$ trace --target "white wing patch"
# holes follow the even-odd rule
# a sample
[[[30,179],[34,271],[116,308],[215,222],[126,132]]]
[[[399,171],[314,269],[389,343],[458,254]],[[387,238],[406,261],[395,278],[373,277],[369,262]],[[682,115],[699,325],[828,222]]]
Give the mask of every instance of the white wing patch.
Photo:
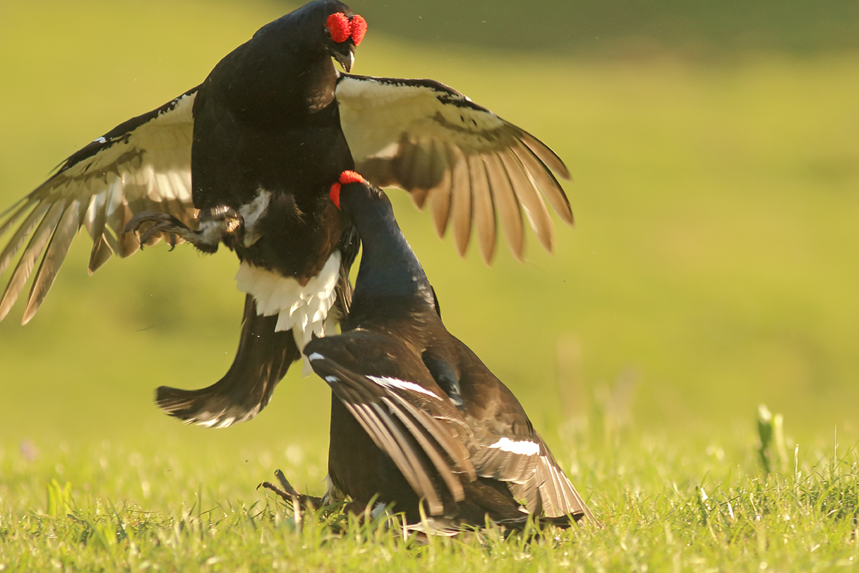
[[[329,315],[336,298],[335,288],[339,277],[341,256],[340,251],[335,251],[329,258],[318,275],[312,278],[303,286],[294,278],[286,277],[266,269],[242,262],[235,278],[238,290],[254,297],[258,314],[264,316],[278,315],[275,331],[292,330],[298,350],[302,351],[314,334],[319,337],[334,334],[334,317]],[[308,358],[304,357],[304,374],[308,375],[311,371]]]
[[[496,442],[487,447],[500,450],[520,455],[537,455],[540,451],[540,445],[536,443],[527,440],[517,441],[510,440],[506,437],[503,437]]]
[[[400,389],[410,392],[417,392],[431,397],[440,401],[440,397],[416,383],[388,377],[379,377],[367,375],[366,377],[381,386],[388,388]]]
[[[453,105],[440,105],[438,97],[441,93],[421,85],[412,85],[405,83],[394,85],[367,77],[366,81],[349,81],[345,79],[338,83],[337,94],[344,133],[355,158],[389,158],[394,156],[399,148],[400,133],[406,129],[419,133],[423,137],[435,137],[447,141],[451,136],[451,127],[461,130],[457,138],[475,152],[492,145],[480,134],[504,128],[505,122],[487,110],[481,110]],[[366,129],[359,118],[372,114],[376,120],[372,129]],[[465,102],[472,102],[466,96],[457,94]]]
[[[58,191],[85,181],[92,190],[99,188],[104,182],[108,182],[113,200],[112,207],[123,200],[146,197],[154,201],[175,199],[185,203],[191,203],[190,157],[193,118],[191,114],[196,93],[177,98],[175,106],[170,110],[162,112],[153,119],[132,131],[124,143],[117,142],[67,170],[68,178],[56,187]],[[101,137],[96,141],[103,143],[105,138]]]
[[[37,268],[22,320],[24,324],[34,316],[51,287],[73,239],[80,227],[85,227],[93,240],[89,269],[93,273],[115,253],[126,258],[139,248],[136,235],[125,232],[125,224],[137,213],[147,210],[167,211],[187,225],[193,226],[197,215],[192,202],[190,168],[193,121],[192,109],[196,91],[192,90],[155,110],[127,121],[90,143],[68,158],[54,175],[11,208],[0,214],[0,235],[17,228],[0,254],[0,274],[23,247],[24,251],[0,301],[0,321],[8,313],[32,272]],[[153,244],[162,238],[156,234],[146,244]],[[31,234],[29,245],[24,245]]]

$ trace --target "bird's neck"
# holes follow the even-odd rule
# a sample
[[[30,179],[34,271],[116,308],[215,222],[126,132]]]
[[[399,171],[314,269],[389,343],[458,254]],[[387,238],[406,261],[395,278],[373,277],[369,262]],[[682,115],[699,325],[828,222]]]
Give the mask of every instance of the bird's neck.
[[[434,312],[434,294],[422,267],[396,222],[389,202],[372,204],[373,214],[359,214],[354,219],[362,244],[361,262],[354,292],[352,309],[360,314],[362,306],[373,301],[374,306],[379,306],[381,298],[390,303],[396,298],[411,307],[426,307]]]

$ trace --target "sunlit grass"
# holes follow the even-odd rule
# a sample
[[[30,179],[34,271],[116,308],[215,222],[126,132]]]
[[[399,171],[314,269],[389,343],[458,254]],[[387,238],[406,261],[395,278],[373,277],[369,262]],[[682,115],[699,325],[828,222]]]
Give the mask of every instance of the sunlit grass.
[[[558,571],[687,571],[826,570],[854,565],[858,556],[856,518],[859,507],[859,458],[854,450],[839,449],[831,442],[790,446],[789,459],[775,458],[769,474],[761,465],[750,414],[749,429],[704,441],[690,436],[639,435],[610,423],[603,439],[585,439],[577,432],[562,440],[559,458],[587,497],[603,528],[577,527],[567,531],[550,528],[535,535],[505,537],[494,529],[456,540],[436,539],[425,545],[377,522],[360,524],[340,513],[299,516],[272,495],[252,489],[275,463],[293,477],[309,473],[318,478],[324,472],[318,455],[291,446],[278,450],[286,441],[275,436],[266,444],[251,444],[242,452],[243,464],[212,448],[192,448],[147,436],[119,443],[107,440],[79,446],[47,446],[42,450],[0,450],[0,569],[5,570],[145,570],[149,569],[335,571],[343,570]],[[308,486],[309,491],[320,492],[321,483]]]

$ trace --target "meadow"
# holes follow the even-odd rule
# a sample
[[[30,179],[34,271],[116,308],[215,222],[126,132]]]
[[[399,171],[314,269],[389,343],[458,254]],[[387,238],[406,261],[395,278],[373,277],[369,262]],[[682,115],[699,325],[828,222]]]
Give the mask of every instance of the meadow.
[[[329,394],[322,381],[290,372],[259,419],[224,431],[187,427],[161,414],[151,401],[155,386],[201,387],[221,377],[235,354],[243,296],[234,289],[235,258],[226,251],[209,257],[160,245],[86,275],[87,237],[78,238],[44,306],[27,326],[20,326],[20,302],[0,326],[0,570],[301,570],[601,571],[824,570],[854,567],[857,555],[857,405],[859,401],[859,268],[856,263],[859,211],[859,51],[836,41],[833,49],[743,51],[710,60],[667,49],[630,57],[627,48],[593,57],[585,50],[533,47],[517,51],[490,44],[431,43],[431,49],[408,37],[428,34],[414,18],[400,23],[399,35],[375,31],[368,7],[369,33],[357,54],[356,74],[437,78],[546,141],[567,162],[575,182],[565,185],[577,220],[573,229],[557,221],[555,254],[544,253],[531,235],[524,265],[513,260],[501,240],[492,267],[484,266],[474,248],[460,261],[450,238],[438,241],[428,216],[417,212],[400,192],[391,192],[401,224],[440,296],[444,320],[514,391],[605,528],[556,530],[505,540],[495,530],[456,541],[406,542],[380,524],[356,524],[339,515],[302,518],[254,487],[280,467],[297,487],[319,495],[324,490]],[[268,2],[113,3],[87,0],[76,3],[4,3],[0,10],[0,209],[36,187],[63,158],[128,117],[154,108],[201,81],[221,57],[287,8]],[[762,444],[756,419],[761,402],[784,416],[783,440]]]

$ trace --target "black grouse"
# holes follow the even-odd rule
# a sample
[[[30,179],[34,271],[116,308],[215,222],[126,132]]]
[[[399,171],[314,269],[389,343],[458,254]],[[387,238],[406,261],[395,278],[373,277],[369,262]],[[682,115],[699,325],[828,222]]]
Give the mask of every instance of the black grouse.
[[[329,500],[346,494],[362,507],[376,500],[403,512],[410,525],[421,522],[421,499],[425,515],[433,517],[433,526],[446,530],[464,525],[483,526],[487,516],[497,522],[521,526],[530,514],[562,525],[584,517],[595,523],[594,518],[533,427],[518,400],[466,345],[449,333],[443,325],[434,292],[420,264],[397,225],[388,196],[353,172],[346,172],[331,190],[331,197],[356,227],[362,243],[362,255],[349,315],[342,322],[343,334],[313,340],[303,349],[313,369],[333,389],[329,459]]]
[[[351,225],[328,199],[328,188],[343,170],[358,168],[376,184],[406,189],[420,207],[428,198],[439,234],[451,223],[459,252],[465,251],[474,225],[485,260],[491,259],[496,241],[496,211],[516,257],[523,249],[523,212],[545,248],[552,246],[552,227],[543,196],[566,223],[573,222],[569,202],[553,173],[569,178],[563,162],[540,141],[448,87],[433,81],[364,77],[337,72],[332,57],[348,72],[367,27],[365,20],[337,0],[317,0],[268,24],[218,63],[203,83],[155,110],[126,121],[71,155],[47,181],[0,215],[0,235],[12,233],[0,255],[0,274],[21,254],[0,300],[0,321],[8,314],[32,273],[34,277],[23,315],[23,324],[32,318],[50,290],[75,234],[83,227],[94,240],[88,268],[92,274],[114,254],[125,257],[163,238],[172,245],[185,240],[204,252],[215,252],[221,242],[236,253],[241,263],[236,277],[238,289],[246,294],[241,337],[235,360],[224,377],[210,387],[192,391],[160,387],[155,398],[162,409],[187,422],[220,428],[255,417],[269,401],[273,390],[311,337],[327,334],[347,311],[351,294],[347,274],[359,245]]]

